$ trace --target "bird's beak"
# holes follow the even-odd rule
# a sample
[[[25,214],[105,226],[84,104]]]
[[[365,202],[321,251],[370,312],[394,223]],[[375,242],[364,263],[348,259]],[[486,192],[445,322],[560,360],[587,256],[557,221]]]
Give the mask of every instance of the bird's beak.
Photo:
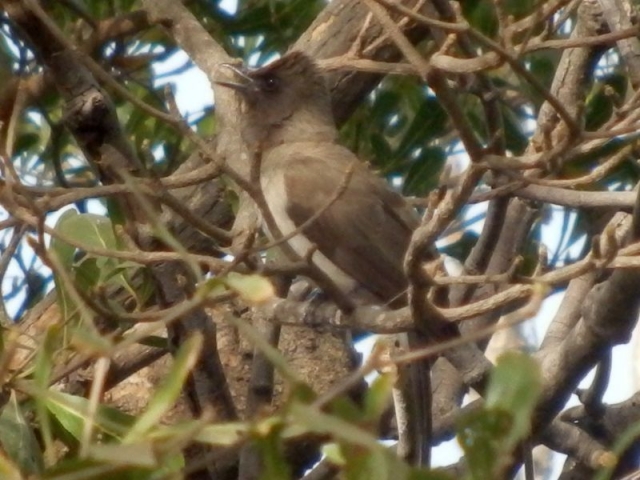
[[[214,81],[214,83],[225,87],[230,88],[242,93],[246,92],[251,85],[253,84],[254,80],[241,69],[229,63],[225,63],[220,65],[222,67],[231,70],[236,76],[241,78],[245,82],[241,83],[237,82],[221,81]]]

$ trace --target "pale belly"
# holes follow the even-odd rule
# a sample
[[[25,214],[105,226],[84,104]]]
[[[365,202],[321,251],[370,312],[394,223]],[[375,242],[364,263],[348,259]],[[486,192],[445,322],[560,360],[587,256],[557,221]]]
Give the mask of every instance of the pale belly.
[[[283,176],[277,176],[261,177],[261,187],[271,214],[281,235],[286,235],[296,230],[296,227],[287,214]],[[324,255],[316,249],[312,257],[312,263],[333,281],[344,294],[349,294],[359,289],[356,281],[333,263]],[[303,233],[296,235],[287,242],[291,248],[302,260],[314,246]],[[274,235],[263,222],[263,226],[272,240],[277,240]]]

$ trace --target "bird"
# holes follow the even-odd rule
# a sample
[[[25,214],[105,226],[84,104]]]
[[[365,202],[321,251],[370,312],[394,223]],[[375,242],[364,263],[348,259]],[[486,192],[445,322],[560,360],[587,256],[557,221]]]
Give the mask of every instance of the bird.
[[[338,132],[332,113],[330,96],[323,77],[314,61],[302,52],[294,51],[267,65],[253,70],[232,68],[242,82],[217,81],[216,83],[236,90],[244,101],[243,137],[250,149],[260,151],[260,184],[266,203],[281,234],[287,235],[296,230],[318,211],[325,209],[316,220],[305,226],[304,231],[287,241],[299,257],[305,257],[312,247],[318,249],[311,259],[315,265],[358,303],[391,303],[400,298],[407,288],[407,280],[403,270],[403,260],[413,232],[420,222],[417,214],[404,197],[390,188],[386,182],[377,176],[347,148],[339,143]],[[348,183],[337,199],[327,208],[348,176]]]
[[[331,97],[323,76],[314,60],[302,51],[292,51],[260,68],[248,68],[225,64],[234,76],[233,81],[217,80],[216,84],[235,90],[241,99],[241,130],[243,139],[251,151],[260,152],[259,182],[265,202],[279,235],[294,235],[286,241],[292,255],[302,258],[310,257],[312,264],[335,284],[341,293],[358,305],[403,305],[408,282],[402,265],[413,231],[419,226],[419,215],[409,203],[371,170],[350,150],[339,142],[339,134],[332,112]],[[430,396],[429,373],[413,371],[418,377],[414,383],[426,384],[420,397]],[[429,457],[422,444],[411,454],[416,457]],[[424,260],[435,260],[438,254],[434,247]],[[267,225],[267,233],[276,238]]]

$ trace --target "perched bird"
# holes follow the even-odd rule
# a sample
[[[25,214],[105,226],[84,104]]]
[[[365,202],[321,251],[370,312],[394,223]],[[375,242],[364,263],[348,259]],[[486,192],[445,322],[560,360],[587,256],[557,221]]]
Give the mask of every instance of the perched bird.
[[[289,235],[319,212],[319,216],[286,242],[299,257],[304,258],[314,249],[311,261],[320,270],[347,296],[357,304],[402,304],[407,282],[403,269],[403,260],[413,231],[419,224],[417,213],[405,200],[372,172],[348,149],[338,143],[338,132],[332,114],[330,96],[323,77],[314,62],[302,52],[291,52],[262,68],[252,69],[229,67],[234,71],[235,81],[219,81],[215,83],[234,89],[243,99],[242,121],[243,136],[250,149],[260,153],[260,183],[267,206],[280,235]],[[421,400],[430,395],[428,370],[415,382],[422,382],[429,391],[420,393]],[[414,457],[424,456],[424,452],[413,452]],[[421,451],[429,446],[415,447]],[[434,248],[431,260],[437,254]]]
[[[338,143],[338,132],[332,115],[330,97],[323,78],[313,61],[303,53],[292,52],[262,68],[251,70],[234,69],[240,82],[216,82],[239,91],[245,103],[243,135],[250,148],[261,152],[260,182],[265,200],[281,234],[285,235],[295,230],[317,212],[325,208],[323,214],[287,243],[303,258],[314,245],[317,249],[312,262],[358,303],[388,303],[400,298],[408,285],[403,270],[403,259],[413,231],[418,225],[417,215],[402,196],[390,189],[388,185],[369,170],[351,151]],[[326,208],[346,179],[349,183],[334,202]]]

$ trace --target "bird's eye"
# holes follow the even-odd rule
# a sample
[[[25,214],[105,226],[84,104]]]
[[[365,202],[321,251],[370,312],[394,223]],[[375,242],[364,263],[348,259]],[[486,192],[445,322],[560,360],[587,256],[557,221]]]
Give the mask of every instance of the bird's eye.
[[[276,92],[279,88],[279,82],[277,77],[272,75],[268,75],[263,77],[261,82],[261,86],[264,91],[271,92]]]

